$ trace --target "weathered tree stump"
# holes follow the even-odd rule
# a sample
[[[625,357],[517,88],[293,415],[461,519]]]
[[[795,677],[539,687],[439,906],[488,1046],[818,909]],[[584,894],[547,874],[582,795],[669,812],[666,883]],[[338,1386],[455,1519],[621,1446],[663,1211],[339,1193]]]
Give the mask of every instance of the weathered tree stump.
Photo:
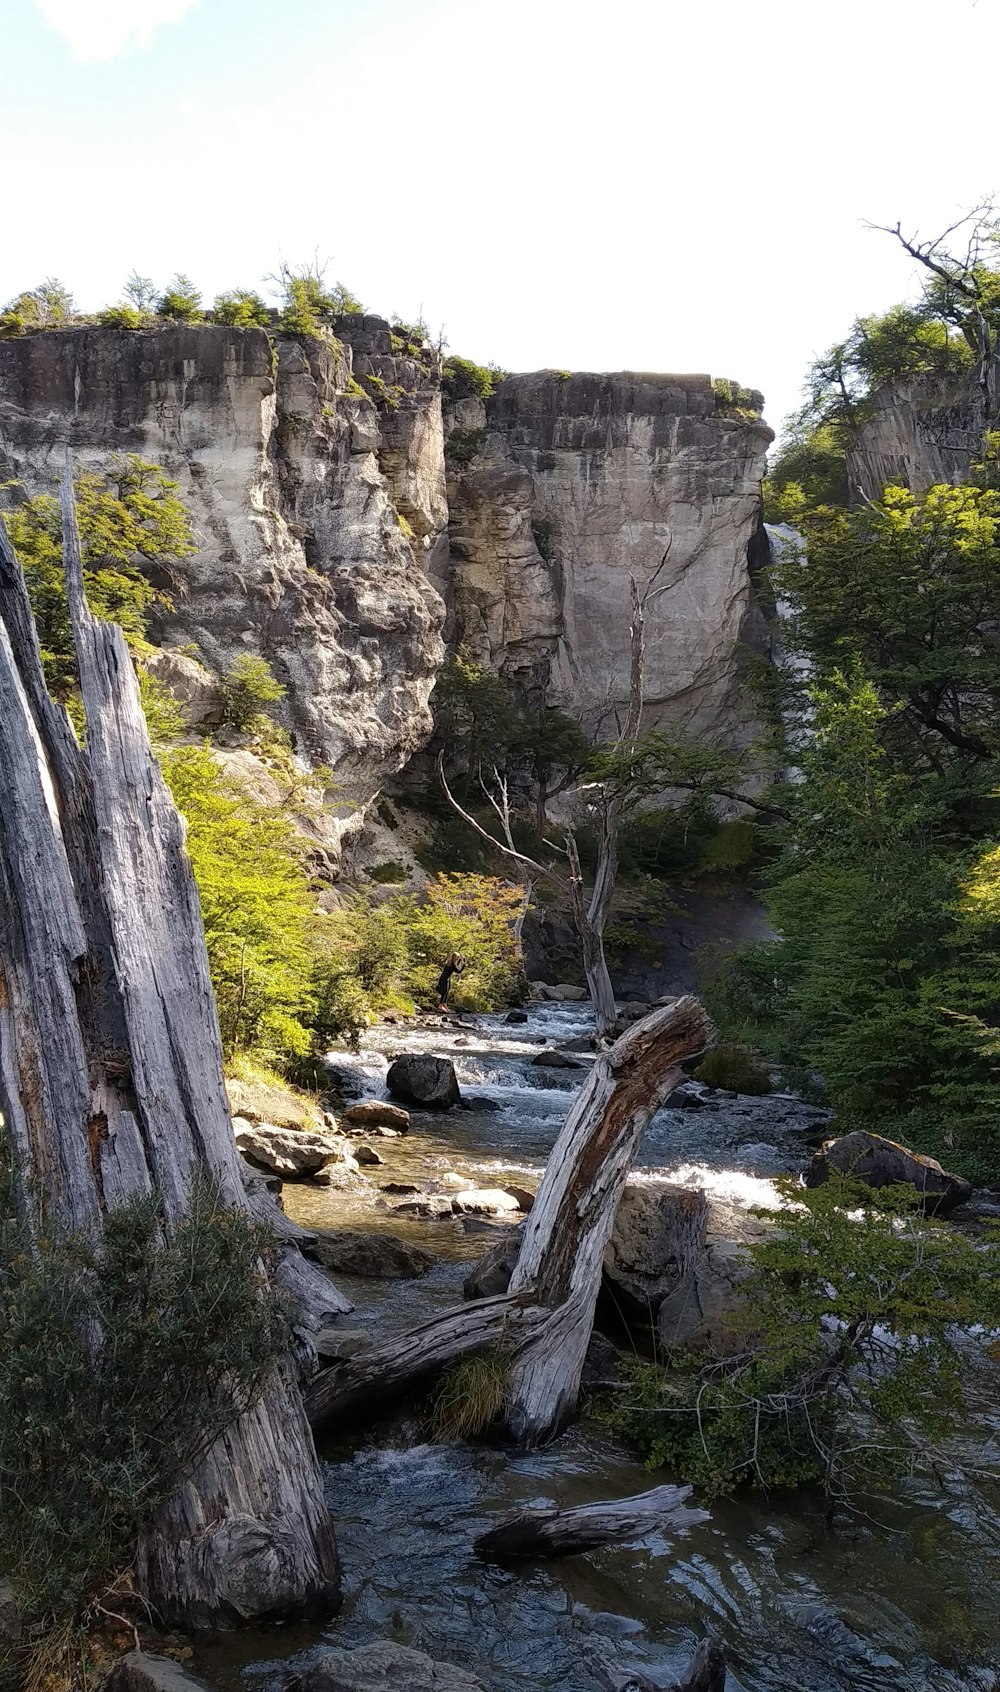
[[[41,1185],[48,1208],[73,1229],[94,1224],[104,1209],[156,1189],[167,1230],[183,1216],[195,1170],[208,1172],[228,1205],[246,1207],[223,1084],[221,1048],[195,883],[184,845],[184,829],[151,752],[134,669],[120,629],[97,621],[86,607],[69,469],[61,500],[68,588],[87,729],[86,750],[79,745],[66,715],[48,697],[24,579],[0,519],[0,1105],[25,1184]],[[334,1606],[340,1571],[309,1429],[289,1369],[278,1368],[263,1398],[218,1440],[139,1549],[138,1577],[160,1618],[171,1625],[208,1625]]]

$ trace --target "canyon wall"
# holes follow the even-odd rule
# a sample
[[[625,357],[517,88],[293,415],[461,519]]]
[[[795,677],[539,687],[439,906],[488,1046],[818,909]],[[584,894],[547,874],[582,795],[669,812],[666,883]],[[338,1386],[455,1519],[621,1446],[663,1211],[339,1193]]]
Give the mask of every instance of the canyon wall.
[[[961,482],[967,474],[971,460],[980,453],[981,427],[978,394],[972,377],[948,383],[927,375],[889,382],[872,395],[870,416],[864,420],[848,452],[848,474],[853,497],[879,498],[887,483],[905,484],[918,494],[937,483]]]
[[[0,480],[19,484],[1,496],[9,502],[54,488],[68,446],[79,467],[104,468],[113,454],[139,453],[172,474],[192,518],[198,550],[157,581],[174,605],[151,629],[159,645],[190,650],[217,676],[243,651],[263,654],[289,692],[278,711],[304,760],[332,765],[343,811],[356,814],[426,740],[431,724],[429,702],[448,639],[520,685],[597,727],[628,691],[630,575],[645,586],[668,553],[649,607],[647,677],[650,718],[735,746],[746,740],[753,716],[741,675],[741,648],[762,636],[747,561],[759,514],[759,483],[770,433],[759,417],[760,395],[714,386],[708,376],[541,374],[508,377],[489,399],[442,404],[440,357],[420,336],[361,315],[338,322],[339,341],[324,341],[209,325],[174,325],[133,332],[89,325],[0,341]]]

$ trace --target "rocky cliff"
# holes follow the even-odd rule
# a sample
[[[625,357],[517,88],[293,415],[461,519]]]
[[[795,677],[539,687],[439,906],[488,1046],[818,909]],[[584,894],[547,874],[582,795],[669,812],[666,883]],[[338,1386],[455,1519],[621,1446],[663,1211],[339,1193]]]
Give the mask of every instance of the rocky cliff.
[[[981,435],[977,394],[971,377],[961,382],[943,383],[937,378],[922,376],[888,383],[872,395],[870,416],[864,421],[848,454],[848,473],[853,496],[859,492],[869,498],[878,498],[888,483],[901,483],[920,493],[936,483],[961,482],[967,474],[971,460],[980,452]]]
[[[649,614],[648,691],[653,717],[733,745],[745,739],[750,713],[740,678],[740,644],[755,633],[755,614],[747,555],[758,519],[760,474],[770,433],[759,416],[760,396],[715,387],[707,376],[540,374],[508,377],[490,399],[442,406],[440,357],[420,336],[362,316],[342,319],[334,342],[203,325],[132,332],[89,326],[0,341],[0,478],[21,484],[7,499],[52,489],[68,445],[78,464],[99,467],[114,453],[139,453],[160,463],[178,480],[200,550],[162,583],[174,602],[152,633],[163,646],[192,648],[215,674],[245,650],[263,654],[288,690],[284,719],[303,758],[332,765],[347,809],[363,805],[426,739],[430,726],[429,698],[444,655],[442,632],[496,669],[590,722],[598,721],[627,688],[629,577],[646,583],[669,551]]]
[[[706,376],[546,373],[509,377],[486,403],[465,400],[445,413],[446,439],[451,443],[449,584],[454,634],[478,658],[595,725],[627,694],[629,667],[629,583],[634,575],[641,589],[660,571],[648,609],[646,683],[650,718],[733,745],[744,741],[749,725],[748,701],[740,680],[741,643],[758,635],[747,555],[759,514],[759,484],[770,433],[760,416],[760,395],[744,394],[742,407],[726,401]]]
[[[0,342],[0,468],[28,494],[51,489],[68,445],[79,465],[101,466],[114,453],[138,453],[163,465],[179,483],[200,549],[161,584],[172,595],[173,613],[160,619],[153,638],[173,646],[194,644],[202,661],[217,673],[243,651],[261,652],[289,691],[284,708],[298,751],[335,768],[338,785],[353,800],[368,799],[425,739],[431,722],[428,702],[442,656],[443,602],[430,584],[423,561],[423,532],[443,520],[443,464],[439,439],[431,455],[442,481],[442,494],[426,514],[389,441],[386,472],[380,464],[383,436],[375,406],[353,377],[351,352],[316,340],[278,339],[273,345],[264,330],[169,326],[138,334],[90,327]],[[413,526],[400,523],[402,511],[412,512]]]

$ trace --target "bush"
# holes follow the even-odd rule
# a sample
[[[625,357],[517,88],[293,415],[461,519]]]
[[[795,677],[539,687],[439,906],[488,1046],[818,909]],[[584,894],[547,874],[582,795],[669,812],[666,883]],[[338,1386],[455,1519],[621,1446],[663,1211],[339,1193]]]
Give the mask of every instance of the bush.
[[[693,1072],[693,1078],[707,1085],[748,1095],[764,1095],[772,1092],[772,1083],[768,1072],[753,1049],[748,1046],[730,1043],[721,1043],[712,1048]]]
[[[409,878],[408,871],[406,865],[399,861],[393,860],[388,860],[370,866],[368,870],[369,879],[380,884],[404,884]]]
[[[487,432],[483,427],[476,429],[455,429],[450,432],[445,443],[445,451],[447,459],[456,466],[465,467],[477,457],[484,443]]]
[[[25,291],[7,303],[0,313],[0,337],[16,336],[44,329],[64,327],[73,321],[76,314],[72,295],[56,278],[48,278],[34,289]]]
[[[220,687],[225,722],[240,730],[250,731],[259,725],[265,707],[283,698],[287,690],[275,678],[266,660],[256,655],[242,653],[222,676]]]
[[[204,314],[201,307],[201,294],[187,276],[178,273],[164,292],[156,301],[156,312],[161,318],[184,323],[196,323],[204,320]]]
[[[216,296],[211,313],[212,320],[217,324],[241,328],[268,327],[272,316],[271,310],[258,294],[250,290],[237,289]]]
[[[124,303],[103,309],[98,315],[97,322],[102,327],[135,331],[148,327],[151,319],[136,307]]]
[[[751,1269],[733,1323],[742,1340],[734,1356],[720,1360],[684,1353],[672,1357],[670,1372],[649,1364],[634,1368],[632,1390],[603,1406],[603,1418],[645,1452],[650,1467],[664,1467],[716,1495],[744,1483],[764,1487],[820,1483],[831,1504],[858,1491],[884,1491],[916,1467],[940,1477],[941,1443],[952,1436],[969,1408],[965,1397],[976,1353],[985,1367],[996,1357],[992,1333],[1000,1317],[1000,1249],[923,1218],[912,1187],[884,1188],[878,1196],[839,1177],[808,1193],[789,1178],[779,1184],[796,1207],[782,1212],[779,1227],[747,1250]],[[961,1468],[961,1457],[952,1447],[945,1462],[950,1469]]]
[[[194,1180],[187,1215],[165,1241],[156,1194],[108,1211],[97,1228],[74,1234],[37,1215],[30,1230],[22,1220],[8,1146],[0,1166],[0,1567],[25,1611],[27,1639],[78,1622],[87,1601],[99,1598],[132,1561],[138,1537],[190,1468],[234,1418],[255,1401],[287,1339],[284,1311],[266,1284],[259,1262],[270,1246],[267,1231],[242,1212],[224,1208],[209,1180]]]
[[[442,390],[445,397],[452,402],[467,398],[487,399],[494,393],[497,387],[504,379],[504,373],[495,366],[481,366],[462,357],[451,356],[444,361],[442,369]]]

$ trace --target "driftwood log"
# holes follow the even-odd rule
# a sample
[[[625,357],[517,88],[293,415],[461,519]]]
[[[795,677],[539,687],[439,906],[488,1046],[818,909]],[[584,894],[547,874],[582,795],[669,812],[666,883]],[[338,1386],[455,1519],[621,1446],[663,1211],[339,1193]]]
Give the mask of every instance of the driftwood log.
[[[630,1027],[608,1052],[600,1054],[575,1100],[551,1153],[524,1232],[520,1256],[507,1294],[463,1304],[325,1371],[307,1388],[306,1407],[315,1428],[383,1406],[388,1398],[462,1356],[487,1346],[503,1346],[513,1360],[505,1423],[513,1438],[531,1446],[553,1438],[576,1407],[584,1358],[592,1327],[603,1258],[625,1182],[645,1127],[680,1078],[682,1061],[704,1048],[712,1031],[699,1001],[684,996]]]
[[[602,1545],[641,1538],[653,1531],[681,1532],[710,1518],[707,1511],[685,1505],[693,1487],[666,1485],[619,1500],[562,1509],[553,1508],[521,1511],[509,1516],[475,1540],[474,1547],[479,1556],[498,1559],[525,1557],[555,1557],[588,1551]]]
[[[73,1228],[94,1225],[104,1209],[156,1188],[167,1230],[183,1216],[195,1170],[207,1171],[230,1206],[246,1206],[223,1084],[221,1048],[196,889],[184,844],[184,829],[150,749],[133,666],[121,630],[94,619],[86,607],[69,469],[62,495],[68,591],[87,728],[86,751],[79,746],[66,714],[48,698],[25,582],[0,519],[0,1109],[14,1146],[24,1187],[41,1187],[48,1209]],[[196,1627],[334,1606],[340,1570],[309,1428],[289,1369],[277,1369],[263,1398],[220,1439],[160,1517],[140,1549],[136,1575],[163,1622]]]

